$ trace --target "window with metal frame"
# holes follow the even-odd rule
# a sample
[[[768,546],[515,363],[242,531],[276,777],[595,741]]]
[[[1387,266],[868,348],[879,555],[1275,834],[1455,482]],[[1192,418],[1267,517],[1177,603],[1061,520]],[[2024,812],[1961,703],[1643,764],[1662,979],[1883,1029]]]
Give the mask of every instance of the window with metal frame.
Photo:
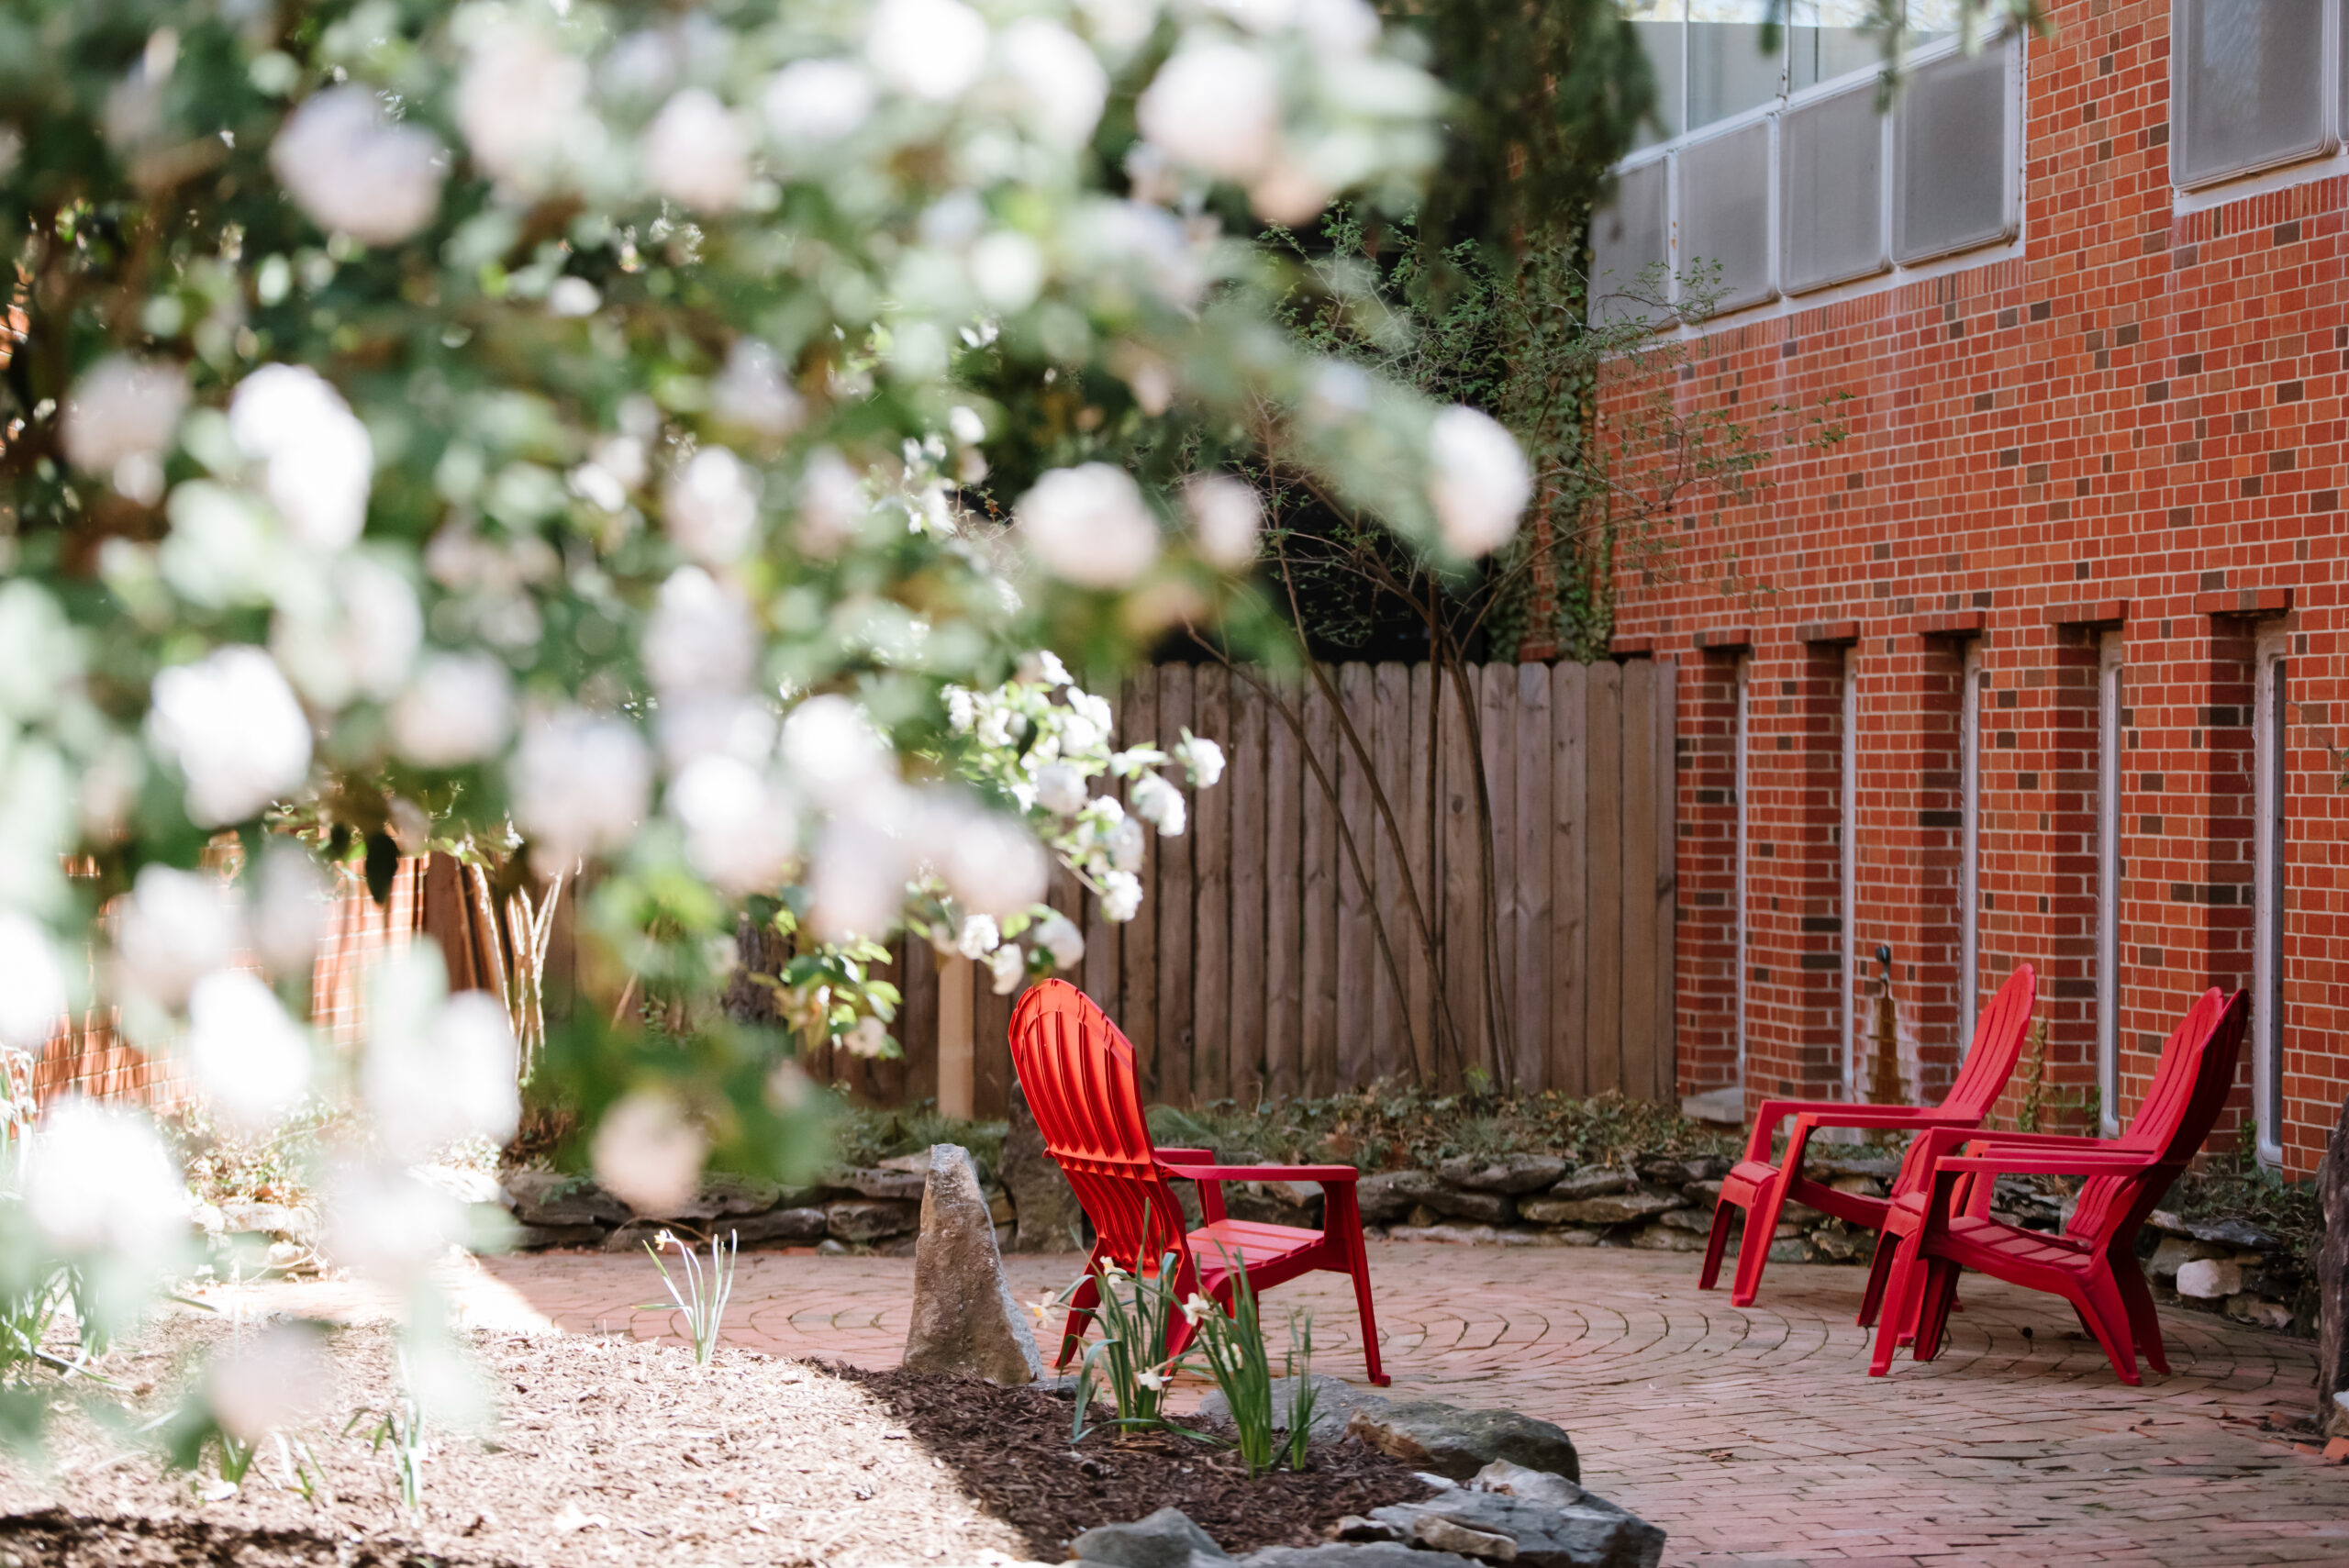
[[[1857,648],[1845,649],[1842,685],[1842,745],[1840,791],[1840,922],[1844,977],[1844,1028],[1843,1098],[1856,1102],[1860,1097],[1857,1077],[1862,1051],[1863,1013],[1858,999],[1865,973],[1857,930],[1857,893],[1859,655]]]
[[[2011,106],[2019,90],[2019,63],[2011,47],[1946,57],[1919,68],[1905,83],[1896,105],[1895,257],[1905,265],[2011,239],[2018,229]]]
[[[1981,782],[1981,694],[1985,680],[1978,639],[1965,642],[1962,663],[1960,729],[1961,851],[1958,909],[1960,926],[1957,972],[1961,1031],[1958,1043],[1961,1054],[1970,1048],[1980,1009],[1979,942]]]
[[[1878,86],[1870,79],[1787,110],[1781,120],[1781,281],[1787,293],[1798,293],[1881,272],[1888,262],[1884,229],[1885,117],[1877,110]]]
[[[1615,200],[1591,220],[1591,317],[1598,323],[1647,318],[1660,314],[1670,287],[1662,267],[1668,261],[1667,165],[1660,160],[1625,171],[1618,178]]]
[[[2172,172],[2175,184],[2188,189],[2332,151],[2339,144],[2342,116],[2338,89],[2327,99],[2327,36],[2339,36],[2338,0],[2176,0],[2172,10]]]
[[[2289,664],[2285,634],[2279,629],[2263,634],[2256,644],[2254,724],[2254,906],[2253,1011],[2254,1100],[2259,1160],[2271,1165],[2281,1163],[2280,1136],[2284,1123],[2283,1047],[2288,1018],[2284,990],[2288,813],[2288,724]]]
[[[2119,1131],[2119,973],[2121,857],[2120,805],[2123,743],[2123,632],[2113,629],[2103,634],[2099,646],[2097,903],[2094,951],[2096,995],[2096,1076],[2100,1132],[2116,1137]]]

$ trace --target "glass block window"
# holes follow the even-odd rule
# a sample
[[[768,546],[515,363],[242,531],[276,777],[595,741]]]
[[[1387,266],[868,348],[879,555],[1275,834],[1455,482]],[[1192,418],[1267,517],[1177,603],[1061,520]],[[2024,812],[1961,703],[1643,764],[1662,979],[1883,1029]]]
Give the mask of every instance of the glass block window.
[[[1677,155],[1679,239],[1677,265],[1684,296],[1695,290],[1719,295],[1712,308],[1726,312],[1776,297],[1771,206],[1773,124],[1765,120],[1687,145]]]
[[[2010,238],[2016,230],[2009,70],[2015,45],[2009,44],[1985,48],[1975,56],[1953,55],[1920,69],[1902,87],[1895,111],[1897,148],[1895,256],[1905,264]]]
[[[1614,202],[1592,219],[1592,320],[1601,323],[1656,316],[1670,281],[1649,271],[1668,261],[1667,165],[1662,158],[1620,172]],[[1659,296],[1653,305],[1641,296],[1645,293]]]
[[[2172,162],[2175,183],[2188,188],[2331,150],[2323,88],[2324,0],[2177,0],[2173,12],[2172,97]]]
[[[1876,108],[1877,86],[1871,79],[1835,94],[1789,108],[1783,117],[1781,137],[1781,284],[1792,295],[1875,273],[1886,268],[1883,120]]]

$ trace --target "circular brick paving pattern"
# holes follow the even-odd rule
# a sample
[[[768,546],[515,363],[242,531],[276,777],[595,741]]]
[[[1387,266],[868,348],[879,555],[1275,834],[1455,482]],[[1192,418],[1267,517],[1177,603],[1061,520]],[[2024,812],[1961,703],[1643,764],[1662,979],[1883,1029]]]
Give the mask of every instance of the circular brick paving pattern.
[[[1899,1360],[1888,1379],[1867,1378],[1868,1336],[1852,1321],[1864,1275],[1854,1268],[1774,1266],[1755,1309],[1732,1308],[1724,1291],[1697,1291],[1695,1258],[1609,1250],[1525,1251],[1373,1243],[1370,1254],[1391,1393],[1520,1409],[1565,1425],[1583,1452],[1586,1482],[1669,1530],[1668,1564],[2192,1564],[2349,1562],[2349,1473],[2261,1431],[2269,1412],[2296,1418],[2310,1407],[2314,1359],[2307,1343],[2193,1313],[2163,1314],[2173,1373],[2122,1386],[2062,1303],[1969,1276],[1949,1349],[1928,1365]],[[906,1328],[911,1261],[768,1252],[744,1257],[725,1338],[746,1347],[880,1367],[897,1361]],[[674,1335],[671,1315],[637,1308],[658,1286],[643,1259],[555,1254],[490,1261],[489,1272],[566,1329]],[[1359,1337],[1348,1282],[1320,1274],[1267,1294],[1268,1326],[1293,1306],[1312,1308],[1319,1370],[1360,1382]],[[1011,1258],[1013,1286],[1030,1300],[1068,1282],[1072,1258]]]

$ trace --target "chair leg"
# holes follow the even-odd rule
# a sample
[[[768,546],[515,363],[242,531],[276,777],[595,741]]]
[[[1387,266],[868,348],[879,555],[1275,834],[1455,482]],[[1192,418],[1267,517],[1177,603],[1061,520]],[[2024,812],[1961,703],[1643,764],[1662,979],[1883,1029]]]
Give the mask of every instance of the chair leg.
[[[1911,1318],[1915,1309],[1912,1298],[1920,1282],[1916,1237],[1905,1238],[1896,1246],[1889,1233],[1879,1236],[1879,1251],[1891,1245],[1893,1253],[1886,1296],[1879,1313],[1872,1351],[1870,1376],[1887,1375],[1898,1346],[1901,1342],[1900,1325]]]
[[[1894,1260],[1899,1249],[1887,1233],[1878,1232],[1872,1255],[1869,1273],[1856,1321],[1859,1326],[1865,1328],[1875,1324],[1884,1305]]]
[[[1735,1204],[1725,1196],[1718,1198],[1699,1280],[1699,1289],[1709,1290],[1717,1284],[1732,1218],[1738,1211]]]
[[[1918,1301],[1918,1310],[1912,1329],[1912,1360],[1922,1362],[1936,1359],[1943,1342],[1960,1272],[1957,1265],[1939,1258],[1928,1262]]]
[[[1324,1241],[1335,1240],[1342,1250],[1344,1270],[1353,1281],[1368,1378],[1374,1385],[1386,1386],[1392,1380],[1383,1372],[1367,1262],[1366,1246],[1357,1204],[1351,1184],[1332,1191],[1325,1206]]]
[[[2140,1269],[2132,1259],[2111,1267],[2112,1275],[2128,1309],[2129,1322],[2140,1353],[2155,1372],[2166,1375],[2170,1373],[2154,1298]]]
[[[2133,1386],[2140,1385],[2135,1344],[2131,1333],[2128,1304],[2110,1270],[2100,1262],[2082,1282],[2076,1300],[2087,1321],[2122,1384]]]
[[[1783,1173],[1756,1194],[1748,1210],[1732,1290],[1732,1305],[1742,1308],[1753,1305],[1785,1196],[1786,1181]]]
[[[1098,1304],[1098,1275],[1088,1268],[1071,1296],[1070,1310],[1054,1368],[1064,1367],[1081,1344],[1092,1322],[1094,1309]]]

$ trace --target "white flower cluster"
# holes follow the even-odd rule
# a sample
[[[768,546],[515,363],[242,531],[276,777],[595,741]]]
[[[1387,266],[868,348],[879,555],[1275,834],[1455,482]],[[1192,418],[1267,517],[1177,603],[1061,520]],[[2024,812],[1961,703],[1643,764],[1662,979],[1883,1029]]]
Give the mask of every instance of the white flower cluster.
[[[1225,763],[1217,743],[1189,735],[1169,753],[1148,744],[1114,748],[1115,717],[1107,700],[1078,688],[1057,655],[1046,650],[1026,659],[1013,679],[985,693],[952,686],[947,694],[951,724],[966,741],[964,771],[1017,804],[1041,842],[1095,894],[1103,917],[1118,924],[1132,919],[1141,906],[1147,824],[1163,836],[1180,836],[1186,827],[1184,796],[1157,769],[1174,761],[1183,764],[1196,788],[1213,787]],[[931,935],[941,950],[988,964],[997,994],[1011,993],[1030,968],[1070,969],[1084,957],[1084,935],[1063,914],[1041,906],[1019,910],[1008,920],[996,908],[955,915],[968,906],[950,897]],[[1092,794],[1093,783],[1103,779],[1129,784],[1131,810],[1114,794]]]

